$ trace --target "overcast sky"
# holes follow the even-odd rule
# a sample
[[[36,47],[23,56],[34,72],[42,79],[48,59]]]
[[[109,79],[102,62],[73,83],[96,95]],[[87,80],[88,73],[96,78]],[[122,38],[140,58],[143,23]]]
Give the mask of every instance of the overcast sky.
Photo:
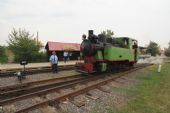
[[[150,40],[154,41],[161,45],[162,48],[168,46],[168,42],[170,42],[170,0],[0,0],[0,44],[6,44],[6,40],[8,40],[8,34],[11,32],[12,28],[24,28],[32,34],[36,34],[37,30],[39,33],[39,38],[44,44],[48,41],[74,42],[80,43],[82,34],[87,34],[89,29],[94,29],[95,34],[99,34],[103,30],[109,29],[113,30],[116,36],[126,36],[131,37],[138,40],[140,46],[144,46],[149,43]]]

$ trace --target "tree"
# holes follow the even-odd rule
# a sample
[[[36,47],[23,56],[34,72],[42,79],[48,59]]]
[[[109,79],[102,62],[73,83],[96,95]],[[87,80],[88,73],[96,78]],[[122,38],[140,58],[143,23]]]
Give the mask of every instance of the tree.
[[[112,30],[107,29],[106,31],[102,31],[101,34],[105,35],[105,36],[110,38],[111,37],[115,34],[114,33]]]
[[[6,56],[5,55],[5,47],[4,46],[0,46],[0,57]]]
[[[13,29],[11,33],[9,35],[9,41],[7,41],[7,42],[9,46],[9,50],[10,48],[13,53],[14,53],[15,57],[15,61],[18,62],[24,59],[29,61],[27,62],[33,62],[37,60],[37,56],[38,56],[41,45],[41,43],[40,42],[36,42],[36,41],[37,40],[33,39],[34,35],[32,35],[27,31],[24,29],[23,30],[19,29],[18,31],[15,29]]]
[[[0,63],[6,63],[8,59],[5,52],[6,51],[6,47],[4,46],[0,46]]]
[[[169,46],[166,50],[165,48],[165,55],[169,57],[170,57],[170,43],[169,41]]]
[[[158,44],[152,41],[151,40],[147,48],[146,52],[151,54],[151,56],[157,56],[155,55],[159,54],[159,48]]]

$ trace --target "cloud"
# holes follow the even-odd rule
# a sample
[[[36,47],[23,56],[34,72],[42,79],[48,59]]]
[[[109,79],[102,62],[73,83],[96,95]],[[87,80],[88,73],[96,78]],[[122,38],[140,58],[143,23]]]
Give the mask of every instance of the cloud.
[[[0,5],[0,13],[1,11],[0,20],[0,38],[1,36],[0,43],[4,43],[7,38],[8,34],[13,27],[18,28],[24,28],[28,30],[33,33],[39,32],[41,38],[40,39],[45,42],[49,40],[54,41],[64,41],[81,42],[81,35],[87,32],[88,29],[94,29],[95,33],[99,33],[103,30],[108,29],[112,29],[117,36],[129,36],[139,40],[140,45],[144,45],[151,40],[155,40],[163,46],[165,46],[170,40],[166,37],[169,37],[170,33],[169,31],[170,27],[170,7],[168,6],[170,2],[169,0],[1,0]],[[68,37],[72,39],[68,41]]]

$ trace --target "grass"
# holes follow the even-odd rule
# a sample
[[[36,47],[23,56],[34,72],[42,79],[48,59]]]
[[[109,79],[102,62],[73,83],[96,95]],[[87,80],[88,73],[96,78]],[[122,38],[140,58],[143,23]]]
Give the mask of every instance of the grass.
[[[132,96],[133,94],[134,98],[127,102],[127,104],[118,108],[110,106],[110,107],[111,108],[107,109],[107,113],[170,113],[170,62],[169,64],[167,63],[168,64],[163,64],[162,68],[161,73],[159,73],[156,71],[158,66],[156,65],[149,67],[144,70],[147,74],[147,76],[145,75],[142,76],[143,73],[140,74],[142,75],[136,78],[137,79],[141,82],[130,90],[128,90],[128,95],[131,96]]]

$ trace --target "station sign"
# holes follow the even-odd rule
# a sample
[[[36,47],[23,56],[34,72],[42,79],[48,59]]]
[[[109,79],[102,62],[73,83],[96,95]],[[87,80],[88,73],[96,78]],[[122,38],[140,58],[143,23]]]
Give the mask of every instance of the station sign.
[[[20,63],[20,65],[27,65],[28,64],[27,60],[21,60]]]

